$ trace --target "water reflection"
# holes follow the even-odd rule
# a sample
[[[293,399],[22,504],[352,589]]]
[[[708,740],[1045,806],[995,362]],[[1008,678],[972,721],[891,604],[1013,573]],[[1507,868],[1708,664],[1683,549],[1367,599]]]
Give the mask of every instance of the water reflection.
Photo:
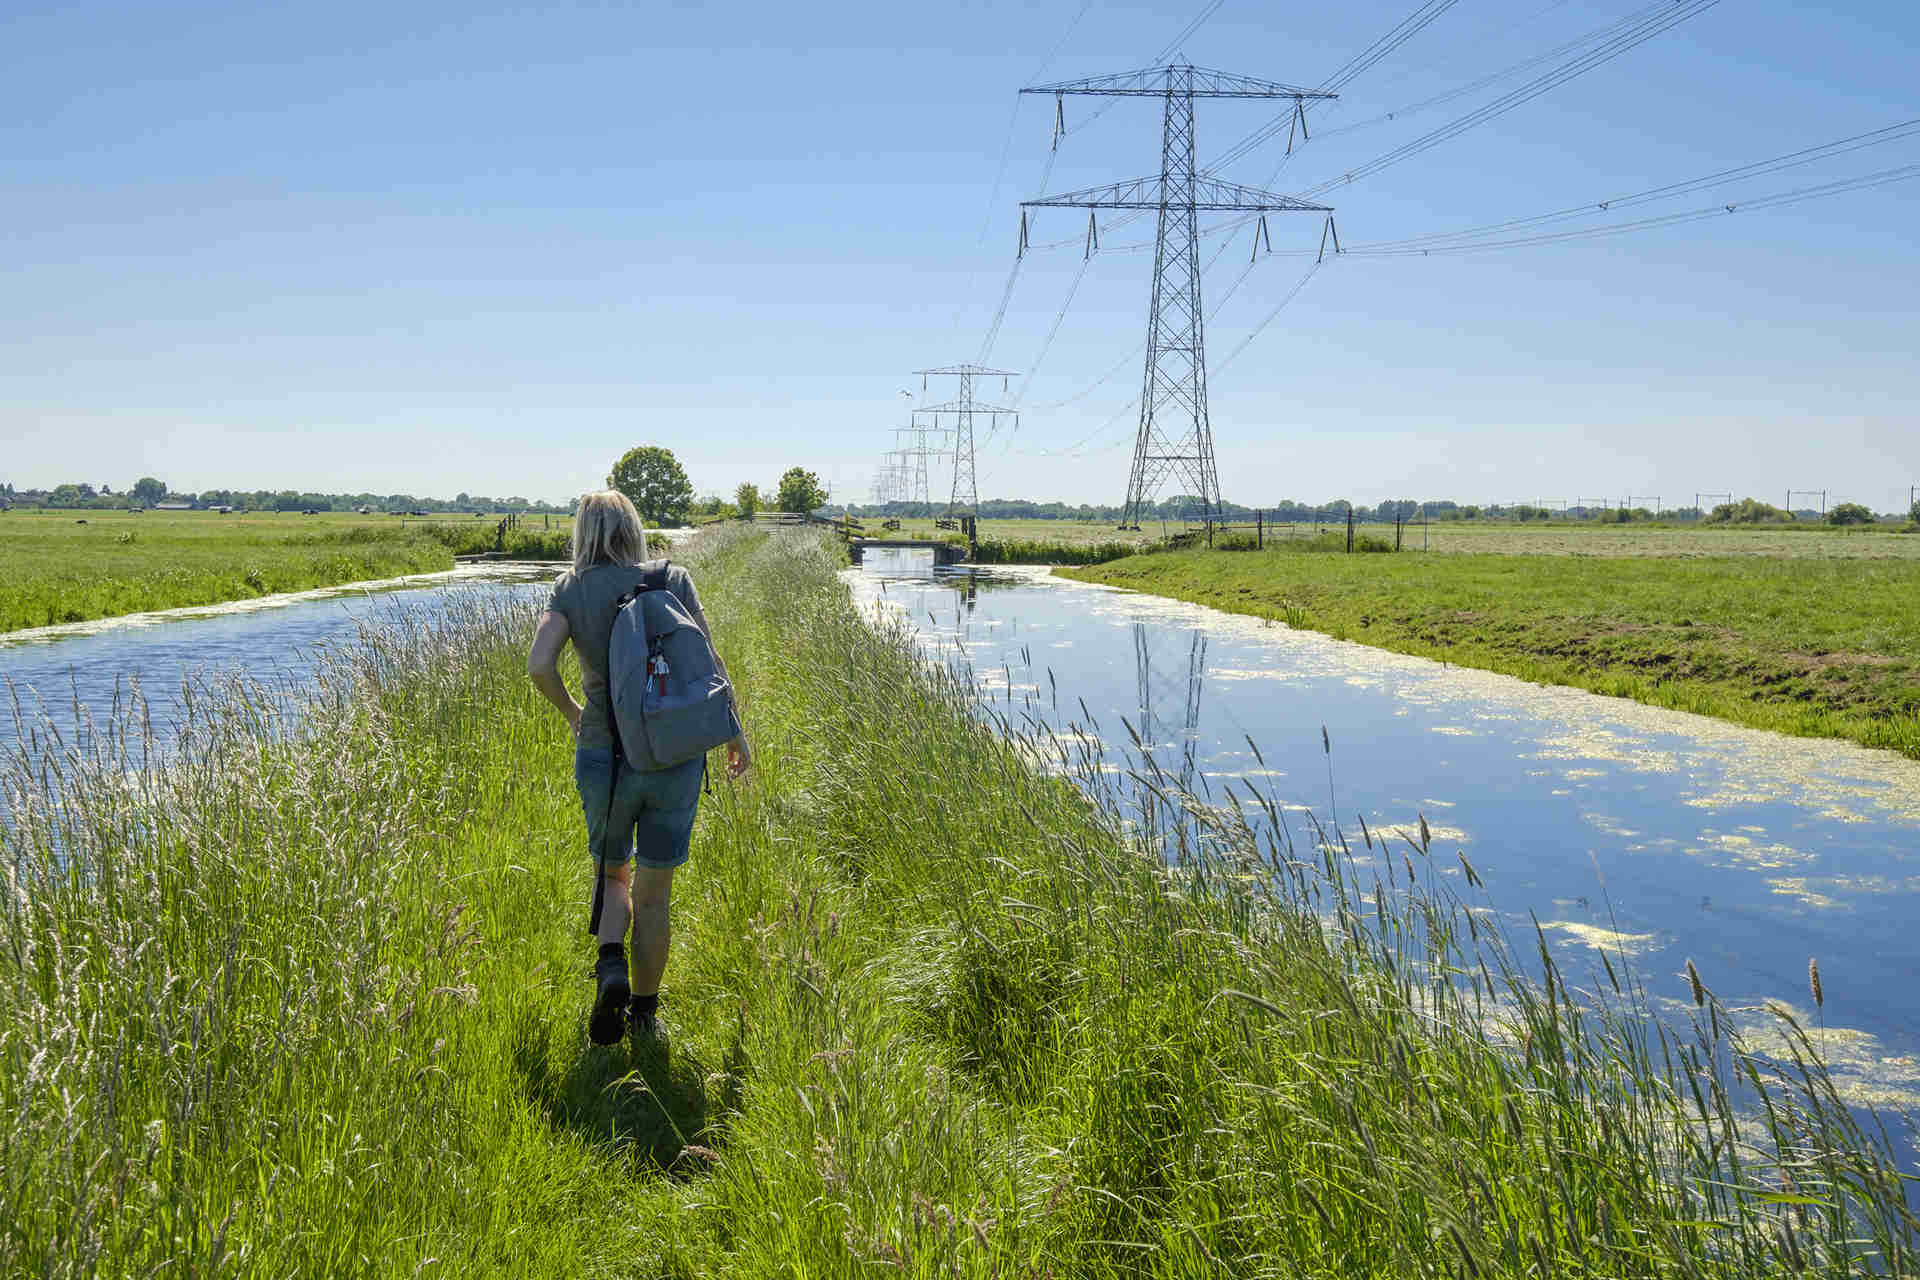
[[[1920,763],[1835,741],[1788,738],[1672,711],[1398,655],[1180,602],[1052,578],[1043,570],[998,569],[987,575],[945,571],[918,579],[848,575],[858,602],[897,610],[930,650],[969,664],[990,694],[1062,736],[1096,734],[1113,755],[1130,746],[1128,725],[1162,773],[1217,801],[1223,781],[1253,779],[1281,810],[1342,820],[1363,870],[1385,870],[1358,837],[1357,820],[1394,840],[1428,824],[1440,880],[1473,900],[1453,851],[1466,852],[1511,930],[1531,936],[1534,919],[1576,973],[1629,956],[1655,999],[1687,1000],[1683,966],[1689,958],[1725,1001],[1745,1007],[1807,1004],[1807,959],[1817,957],[1826,982],[1823,1035],[1836,1047],[1835,1081],[1848,1100],[1920,1104],[1920,989],[1910,980],[1920,954],[1912,919],[1920,898]]]
[[[1135,658],[1138,705],[1136,729],[1140,740],[1139,752],[1162,774],[1175,780],[1178,795],[1196,795],[1200,703],[1205,673],[1206,637],[1202,631],[1157,630],[1139,621],[1131,627]],[[1174,813],[1163,812],[1161,806],[1149,804],[1148,819],[1161,824],[1162,834],[1181,846],[1197,837],[1191,817],[1173,805]]]

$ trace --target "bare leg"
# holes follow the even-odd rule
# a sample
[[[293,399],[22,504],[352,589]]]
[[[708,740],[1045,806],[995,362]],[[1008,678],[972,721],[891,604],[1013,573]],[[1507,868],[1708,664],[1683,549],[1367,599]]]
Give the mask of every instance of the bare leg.
[[[657,994],[668,962],[670,938],[669,907],[674,868],[653,868],[635,865],[632,892],[632,948],[630,956],[631,988],[636,997]]]
[[[629,888],[631,864],[624,864],[617,867],[606,867],[601,919],[596,937],[600,944],[623,942],[633,912]]]

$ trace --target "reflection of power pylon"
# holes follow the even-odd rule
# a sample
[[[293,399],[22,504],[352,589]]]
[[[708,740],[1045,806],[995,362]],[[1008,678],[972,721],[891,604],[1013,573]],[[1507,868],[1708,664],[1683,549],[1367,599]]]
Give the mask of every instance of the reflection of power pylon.
[[[1176,777],[1182,792],[1190,794],[1197,769],[1197,738],[1207,642],[1204,633],[1157,632],[1144,623],[1134,623],[1140,723],[1139,731],[1144,748],[1160,766],[1161,737],[1176,730],[1160,710],[1178,706],[1182,712],[1178,723],[1179,757],[1176,769],[1162,769]],[[1168,640],[1188,639],[1184,669]]]

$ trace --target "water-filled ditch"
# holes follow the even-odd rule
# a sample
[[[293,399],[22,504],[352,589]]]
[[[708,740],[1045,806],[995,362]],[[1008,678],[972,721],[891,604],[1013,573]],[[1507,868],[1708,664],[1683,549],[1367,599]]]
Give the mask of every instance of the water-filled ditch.
[[[1531,935],[1535,918],[1570,972],[1599,971],[1599,948],[1630,961],[1657,1008],[1688,1009],[1687,959],[1762,1045],[1777,1025],[1765,1002],[1786,1006],[1814,1032],[1846,1100],[1900,1110],[1920,1103],[1920,989],[1910,980],[1920,956],[1920,763],[1838,742],[1790,738],[1633,703],[1395,654],[1189,604],[1051,577],[1045,570],[938,570],[906,560],[845,575],[862,607],[891,611],[913,626],[928,655],[969,667],[987,700],[1062,734],[1094,732],[1117,761],[1139,733],[1159,768],[1201,795],[1243,778],[1295,811],[1338,823],[1365,862],[1358,826],[1412,836],[1425,816],[1437,870],[1470,902],[1490,901],[1514,934]],[[1456,849],[1487,883],[1485,896],[1467,887]],[[1807,974],[1818,958],[1825,1008],[1815,1009]]]
[[[0,634],[0,679],[11,693],[11,708],[0,712],[0,744],[17,743],[16,733],[49,728],[70,742],[90,723],[104,724],[118,701],[124,707],[136,688],[145,701],[155,745],[163,749],[185,707],[182,689],[242,675],[272,696],[291,697],[314,671],[319,653],[326,646],[351,640],[363,625],[396,608],[431,612],[450,607],[460,593],[483,589],[537,597],[550,587],[560,565],[501,562],[463,566],[457,570],[227,603]]]

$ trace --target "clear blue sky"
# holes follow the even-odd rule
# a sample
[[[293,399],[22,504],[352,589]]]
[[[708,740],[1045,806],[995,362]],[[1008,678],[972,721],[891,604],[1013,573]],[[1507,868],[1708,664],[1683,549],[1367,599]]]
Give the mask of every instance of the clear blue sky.
[[[858,501],[919,383],[910,370],[976,358],[1013,260],[1019,199],[1041,194],[1054,103],[1015,95],[1022,84],[1140,67],[1204,7],[1203,1],[889,4],[46,4],[13,2],[0,15],[0,367],[1,479],[21,486],[159,476],[173,485],[563,497],[599,483],[613,457],[636,442],[675,448],[700,491],[727,491],[800,462]],[[1914,300],[1920,297],[1920,181],[1632,236],[1458,257],[1342,259],[1325,267],[1213,385],[1213,417],[1226,497],[1525,499],[1741,491],[1778,501],[1790,484],[1893,509],[1920,478]],[[1725,0],[1699,17],[1493,122],[1328,197],[1348,244],[1453,229],[1623,194],[1920,116],[1920,6],[1901,0],[1818,7],[1788,0]],[[1151,257],[1115,251],[1096,258],[1041,368],[1009,391],[1032,411],[981,454],[982,495],[1119,502],[1128,464],[1139,361],[1065,406],[1141,342]],[[1349,87],[1322,127],[1365,120],[1516,62],[1639,8],[1646,0],[1465,0]],[[1229,0],[1181,46],[1191,62],[1304,85],[1318,83],[1416,7],[1415,0],[1286,5]],[[1068,135],[1046,184],[1058,192],[1157,169],[1157,105],[1068,99]],[[1081,260],[1071,247],[1028,259],[990,361],[1029,371]],[[1301,190],[1461,114],[1497,89],[1393,122],[1315,139],[1275,183]],[[1259,263],[1208,330],[1216,361],[1240,343],[1301,276],[1299,259]],[[1751,183],[1754,195],[1920,160],[1913,140]],[[1269,117],[1259,103],[1200,104],[1201,163]],[[1316,246],[1316,219],[1272,219],[1276,250]],[[1079,235],[1085,215],[1056,210],[1036,222],[1036,242]],[[1281,154],[1271,145],[1227,175],[1264,186]],[[1208,281],[1217,296],[1248,259],[1242,231]],[[1138,241],[1144,222],[1109,233],[1112,246]]]

